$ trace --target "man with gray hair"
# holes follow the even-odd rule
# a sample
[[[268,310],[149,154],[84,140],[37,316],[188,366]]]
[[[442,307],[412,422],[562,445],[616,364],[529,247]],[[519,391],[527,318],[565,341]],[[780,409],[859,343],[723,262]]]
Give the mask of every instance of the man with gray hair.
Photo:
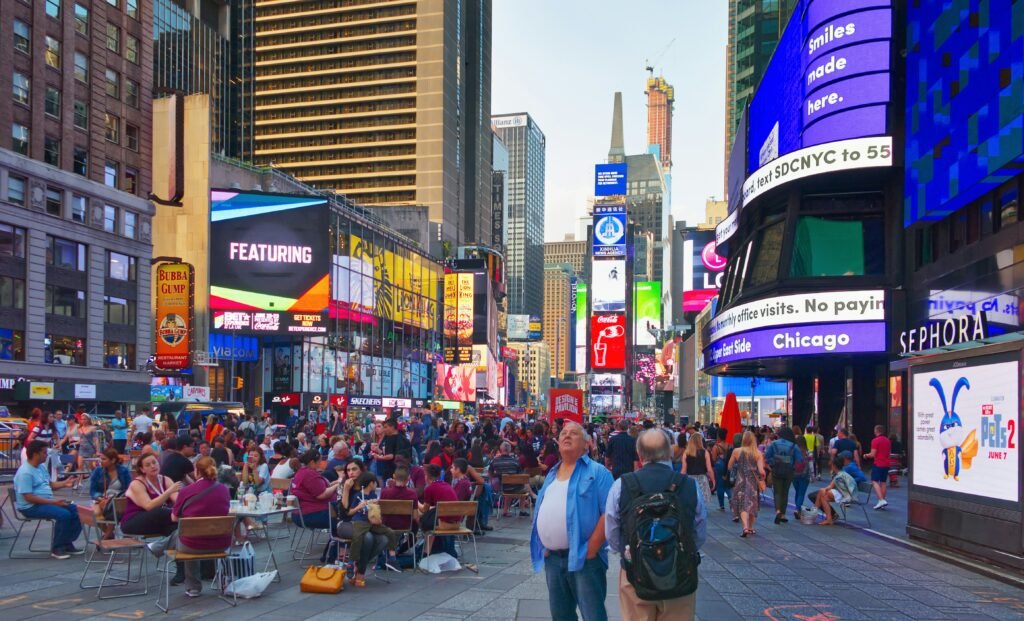
[[[696,565],[699,561],[698,550],[706,539],[706,509],[695,482],[686,476],[674,471],[671,465],[671,443],[667,434],[658,429],[650,429],[642,432],[636,442],[636,451],[643,466],[637,472],[626,474],[614,483],[609,491],[605,511],[605,529],[609,548],[623,556],[619,579],[621,615],[623,619],[652,621],[661,620],[683,621],[695,619]],[[692,591],[684,587],[666,593],[664,598],[653,597],[646,589],[642,599],[627,572],[631,562],[639,562],[640,551],[628,549],[633,533],[626,530],[634,525],[630,510],[636,501],[657,493],[672,491],[673,485],[679,499],[675,506],[681,510],[681,526],[677,532],[683,533],[682,547],[692,554]]]

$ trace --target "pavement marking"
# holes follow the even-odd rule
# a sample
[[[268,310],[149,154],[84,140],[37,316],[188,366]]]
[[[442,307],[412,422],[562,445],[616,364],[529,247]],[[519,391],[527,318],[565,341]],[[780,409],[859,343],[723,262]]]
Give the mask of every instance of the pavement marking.
[[[769,607],[763,610],[763,614],[769,619],[773,621],[840,621],[841,617],[831,612],[818,610],[824,608],[829,608],[830,604],[797,604],[793,605],[782,605]]]
[[[1017,610],[1024,610],[1024,602],[1021,598],[990,590],[973,590],[972,593],[983,597],[974,603],[991,603],[1008,607]]]
[[[0,600],[0,606],[6,606],[11,604],[22,600],[27,598],[27,595],[21,595],[19,596],[13,597]]]

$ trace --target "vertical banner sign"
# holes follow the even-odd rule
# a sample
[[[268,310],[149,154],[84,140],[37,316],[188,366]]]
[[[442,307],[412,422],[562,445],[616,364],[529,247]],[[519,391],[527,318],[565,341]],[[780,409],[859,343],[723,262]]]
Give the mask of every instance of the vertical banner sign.
[[[178,370],[188,368],[191,364],[193,303],[194,272],[191,264],[181,263],[162,263],[156,267],[156,335],[155,364],[159,369]]]
[[[573,389],[550,389],[548,394],[549,412],[549,420],[553,421],[560,418],[582,424],[583,420],[583,394],[581,390]]]

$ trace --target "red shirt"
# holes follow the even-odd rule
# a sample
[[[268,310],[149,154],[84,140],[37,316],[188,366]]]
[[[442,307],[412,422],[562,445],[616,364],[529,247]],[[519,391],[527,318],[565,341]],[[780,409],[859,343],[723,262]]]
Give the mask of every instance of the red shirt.
[[[459,501],[454,489],[448,483],[441,481],[435,481],[426,487],[424,491],[424,498],[423,502],[429,507],[435,507],[437,502]]]
[[[230,501],[230,492],[226,486],[207,479],[201,479],[181,490],[171,512],[180,518],[197,517],[213,517],[229,515]],[[231,545],[232,535],[228,534],[223,536],[213,537],[179,537],[183,545],[196,550],[222,550]],[[213,486],[218,486],[217,488],[185,506],[187,500]]]
[[[407,487],[389,486],[380,491],[380,500],[404,500],[416,502],[418,498],[416,491]],[[387,515],[382,517],[383,523],[387,527],[398,530],[404,530],[410,528],[411,517]]]
[[[472,498],[473,490],[473,485],[467,476],[462,478],[454,482],[452,486],[459,501],[467,501]]]
[[[871,448],[874,453],[874,461],[873,463],[875,467],[883,467],[887,468],[892,465],[891,454],[891,442],[885,435],[879,435],[874,438],[871,443]]]
[[[320,473],[309,467],[303,467],[293,476],[291,487],[291,493],[297,497],[301,506],[303,515],[324,511],[328,511],[329,498],[321,500],[317,498],[326,491],[328,484],[326,480]]]

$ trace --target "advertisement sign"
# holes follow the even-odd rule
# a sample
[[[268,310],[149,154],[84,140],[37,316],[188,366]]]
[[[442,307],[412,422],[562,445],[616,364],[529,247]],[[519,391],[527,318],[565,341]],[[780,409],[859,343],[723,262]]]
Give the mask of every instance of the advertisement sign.
[[[737,306],[717,314],[709,325],[708,343],[712,343],[729,335],[760,328],[779,326],[789,327],[798,325],[836,322],[885,321],[885,292],[881,290],[862,290],[858,291],[839,291],[772,297]]]
[[[930,321],[925,325],[918,326],[901,332],[899,338],[899,355],[908,355],[931,349],[944,348],[960,344],[985,340],[988,334],[986,314],[981,312],[977,314],[966,314],[939,320]]]
[[[582,424],[584,408],[583,405],[583,395],[582,391],[575,389],[550,389],[548,394],[549,412],[549,420],[553,421],[560,418],[566,421],[576,422]]]
[[[280,406],[290,407],[292,408],[299,407],[301,395],[295,392],[289,392],[285,393],[272,394],[268,402],[273,405]]]
[[[994,500],[1017,502],[1019,498],[1019,384],[1020,372],[1017,352],[1007,356],[991,356],[912,368],[912,449],[911,484],[918,486]]]
[[[476,398],[477,381],[477,371],[474,365],[451,365],[443,363],[437,363],[435,377],[434,398],[458,401],[474,402]]]
[[[593,257],[625,257],[627,241],[626,230],[626,205],[598,205],[593,207]]]
[[[620,370],[625,368],[626,334],[626,319],[624,314],[604,314],[591,316],[591,334],[593,342],[591,349],[591,368],[597,370]]]
[[[587,304],[588,288],[586,283],[580,282],[577,284],[576,297],[575,328],[575,363],[574,370],[581,373],[587,369],[587,351],[588,345],[587,330],[588,326],[587,317]]]
[[[323,313],[288,313],[261,311],[214,311],[211,313],[213,329],[242,334],[327,334],[327,322]]]
[[[467,363],[471,361],[474,329],[474,275],[470,273],[448,273],[444,279],[444,359],[450,363]]]
[[[623,196],[627,194],[627,163],[619,163],[597,164],[595,167],[595,184],[594,195],[599,197],[610,196]]]
[[[613,312],[624,312],[626,307],[626,262],[622,260],[593,260],[592,265],[592,311],[596,313]]]
[[[530,320],[529,315],[513,315],[509,314],[507,321],[507,338],[511,341],[524,341],[528,339],[529,326]]]
[[[721,246],[737,232],[739,227],[739,209],[731,213],[716,226],[715,233],[716,244]],[[742,183],[736,188],[737,199],[741,205],[743,198],[743,188]]]
[[[965,314],[975,314],[984,311],[987,322],[1015,328],[1020,324],[1020,301],[1016,295],[1006,294],[999,294],[989,291],[967,290],[934,290],[929,291],[927,316],[938,321]]]
[[[208,336],[208,357],[213,360],[230,360],[254,362],[259,360],[259,340],[253,336],[243,336],[213,332],[211,331]]]
[[[150,387],[150,400],[154,403],[160,402],[175,401],[181,400],[182,394],[182,386],[166,385],[154,385]]]
[[[683,246],[684,262],[682,308],[684,312],[700,312],[717,295],[722,283],[726,266],[726,259],[716,254],[717,244],[714,234],[709,231],[694,230],[687,231]]]
[[[723,338],[711,344],[704,352],[705,366],[725,364],[754,359],[777,357],[790,357],[810,355],[886,352],[886,324],[882,321],[871,322],[838,323],[823,325],[808,325],[775,327],[748,331]]]
[[[197,386],[187,385],[182,387],[182,398],[185,400],[206,401],[210,401],[210,389],[206,386]]]
[[[543,337],[543,327],[542,318],[538,315],[530,315],[529,318],[528,341],[540,341]]]
[[[328,240],[328,207],[326,199],[316,196],[293,196],[229,190],[212,190],[210,208],[210,310],[275,311],[279,312],[320,313],[326,311],[329,303],[329,270],[331,263]]]
[[[527,124],[527,115],[523,114],[521,115],[516,115],[500,117],[492,117],[491,122],[492,128],[498,129],[518,127],[525,127]]]
[[[162,263],[157,265],[155,270],[156,290],[156,334],[155,363],[158,368],[169,370],[179,370],[188,368],[191,364],[193,306],[194,272],[192,266],[186,263]]]
[[[74,399],[96,399],[96,384],[74,384]]]
[[[623,387],[624,379],[622,374],[616,374],[598,373],[593,375],[590,385],[592,393],[621,393]]]
[[[661,282],[634,282],[634,335],[633,346],[648,346],[653,347],[656,343],[656,335],[661,329]]]

